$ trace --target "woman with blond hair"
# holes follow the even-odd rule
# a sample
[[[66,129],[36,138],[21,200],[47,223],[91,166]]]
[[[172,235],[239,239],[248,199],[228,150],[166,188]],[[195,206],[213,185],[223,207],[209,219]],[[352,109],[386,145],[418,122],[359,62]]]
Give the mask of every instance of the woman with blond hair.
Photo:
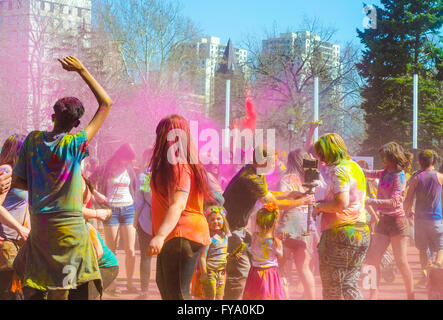
[[[314,145],[314,151],[321,161],[327,165],[329,174],[325,199],[314,209],[314,215],[323,213],[321,224],[322,235],[318,246],[320,274],[323,288],[323,300],[353,300],[362,299],[362,295],[358,285],[360,270],[368,249],[370,240],[370,232],[366,220],[365,206],[366,190],[366,180],[361,168],[351,158],[348,154],[346,146],[343,140],[338,134],[328,133],[319,138]]]

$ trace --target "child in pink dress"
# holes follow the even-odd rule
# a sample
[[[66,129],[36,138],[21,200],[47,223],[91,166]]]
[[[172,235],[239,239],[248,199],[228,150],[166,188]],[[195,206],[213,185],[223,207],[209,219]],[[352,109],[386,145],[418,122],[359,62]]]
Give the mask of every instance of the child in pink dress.
[[[283,247],[280,239],[274,237],[274,231],[278,217],[278,207],[272,203],[267,203],[264,207],[257,212],[256,221],[260,231],[253,234],[251,248],[251,262],[252,266],[249,272],[243,295],[243,300],[282,300],[285,298],[278,272],[278,259],[282,257],[283,253]]]

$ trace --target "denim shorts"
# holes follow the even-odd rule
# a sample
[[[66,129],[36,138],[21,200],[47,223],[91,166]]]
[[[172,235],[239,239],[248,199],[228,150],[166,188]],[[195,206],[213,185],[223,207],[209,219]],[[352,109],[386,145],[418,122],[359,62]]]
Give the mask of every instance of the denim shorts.
[[[418,250],[425,250],[429,248],[431,252],[435,252],[443,250],[443,220],[437,220],[415,219],[415,245]]]
[[[134,205],[128,205],[130,206],[118,207],[111,207],[109,208],[113,211],[111,217],[107,220],[102,223],[106,226],[130,225],[132,225],[134,220],[135,210],[135,209]]]

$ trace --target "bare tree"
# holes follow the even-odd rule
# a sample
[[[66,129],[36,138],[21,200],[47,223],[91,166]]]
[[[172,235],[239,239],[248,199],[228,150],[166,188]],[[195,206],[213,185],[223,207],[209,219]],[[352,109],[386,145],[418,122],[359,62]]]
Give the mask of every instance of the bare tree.
[[[337,58],[338,48],[333,46],[332,42],[335,32],[334,28],[326,28],[320,25],[318,19],[305,20],[300,29],[304,31],[295,32],[287,28],[285,39],[280,38],[278,27],[274,26],[273,30],[267,32],[265,37],[267,41],[261,41],[255,36],[249,36],[246,40],[244,45],[248,50],[248,61],[252,76],[252,82],[256,98],[262,126],[276,128],[278,136],[287,137],[292,134],[299,142],[312,118],[313,88],[313,80],[315,76],[319,76],[320,118],[324,120],[323,130],[334,131],[346,136],[349,131],[346,124],[350,118],[362,128],[362,119],[355,110],[359,99],[359,79],[356,72],[355,64],[358,59],[358,51],[349,44],[345,45]],[[288,122],[289,118],[297,130],[295,134],[288,131]]]

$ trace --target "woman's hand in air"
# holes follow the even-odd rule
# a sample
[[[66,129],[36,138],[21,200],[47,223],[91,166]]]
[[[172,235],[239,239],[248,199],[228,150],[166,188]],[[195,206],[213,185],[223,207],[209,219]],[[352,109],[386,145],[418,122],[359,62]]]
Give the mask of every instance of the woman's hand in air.
[[[67,70],[68,71],[73,71],[80,72],[86,69],[80,60],[72,56],[69,56],[62,59],[58,59],[58,60],[62,65],[63,69]]]
[[[156,255],[160,253],[162,248],[163,247],[165,238],[164,237],[160,235],[155,235],[149,244],[148,251],[148,256]]]

